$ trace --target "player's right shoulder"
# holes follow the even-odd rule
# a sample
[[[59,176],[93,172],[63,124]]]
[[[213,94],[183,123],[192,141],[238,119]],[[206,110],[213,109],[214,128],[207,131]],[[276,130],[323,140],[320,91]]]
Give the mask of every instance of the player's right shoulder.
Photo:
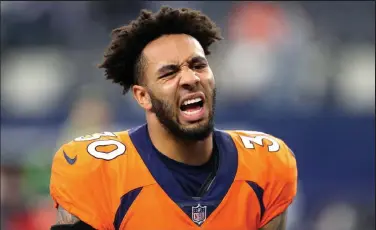
[[[76,165],[76,167],[85,166],[83,165],[91,164],[91,168],[97,164],[105,163],[105,162],[114,160],[126,152],[126,145],[122,139],[121,140],[121,135],[126,135],[127,132],[116,133],[112,132],[102,132],[78,137],[67,143],[62,145],[55,155],[53,163],[57,162],[66,165]]]
[[[102,132],[78,137],[67,143],[62,145],[59,150],[55,154],[52,164],[52,179],[59,178],[58,181],[62,180],[71,182],[80,179],[85,179],[85,177],[96,177],[92,174],[98,172],[105,173],[106,165],[113,164],[126,153],[127,149],[126,144],[122,140],[121,135],[126,135],[127,132],[118,133],[108,132]]]
[[[51,188],[61,187],[63,185],[71,187],[77,186],[84,181],[88,183],[102,183],[100,178],[109,177],[117,177],[115,175],[121,173],[111,169],[119,167],[114,167],[125,154],[127,150],[126,144],[122,140],[121,136],[124,132],[120,133],[106,132],[102,132],[78,137],[67,143],[62,145],[55,155],[53,159],[51,171]],[[108,183],[105,179],[103,183]]]
[[[113,216],[116,209],[116,204],[111,202],[113,195],[118,189],[118,184],[119,178],[125,168],[121,163],[126,155],[127,151],[126,142],[124,136],[128,135],[126,131],[121,133],[104,132],[78,137],[67,143],[62,145],[55,155],[52,163],[50,183],[50,194],[54,201],[56,207],[61,206],[69,213],[98,229],[103,229],[99,223],[111,224],[112,220],[106,218]]]
[[[74,139],[68,143],[64,144],[60,149],[62,150],[64,158],[66,159],[68,163],[72,163],[75,161],[68,160],[65,156],[68,154],[73,154],[75,156],[79,156],[84,159],[82,163],[89,162],[94,162],[95,159],[102,160],[106,161],[110,161],[125,153],[126,149],[126,145],[120,137],[120,133],[106,132],[102,132],[78,137]],[[102,162],[104,161],[97,161]]]

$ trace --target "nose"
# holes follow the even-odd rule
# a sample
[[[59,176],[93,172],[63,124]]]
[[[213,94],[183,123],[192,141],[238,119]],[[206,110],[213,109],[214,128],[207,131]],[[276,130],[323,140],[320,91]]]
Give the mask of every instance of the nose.
[[[200,82],[200,78],[194,71],[189,68],[185,67],[181,72],[181,74],[180,85],[185,89],[191,90],[197,87],[198,83]]]

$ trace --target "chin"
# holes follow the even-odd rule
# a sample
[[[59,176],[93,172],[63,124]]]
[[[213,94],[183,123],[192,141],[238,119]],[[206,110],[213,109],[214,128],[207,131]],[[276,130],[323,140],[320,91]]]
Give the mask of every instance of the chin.
[[[190,124],[180,125],[181,136],[182,138],[184,135],[184,139],[188,140],[197,141],[201,141],[209,137],[213,130],[213,124],[207,119],[204,120],[195,122]]]
[[[183,123],[179,122],[180,125],[182,129],[200,129],[200,127],[204,127],[209,125],[209,121],[206,117],[205,119],[202,119],[197,121],[191,122],[187,122]]]

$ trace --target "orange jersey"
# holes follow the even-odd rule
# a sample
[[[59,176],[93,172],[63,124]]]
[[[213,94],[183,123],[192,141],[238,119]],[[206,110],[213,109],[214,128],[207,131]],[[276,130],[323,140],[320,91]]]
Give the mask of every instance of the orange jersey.
[[[297,170],[295,157],[283,141],[264,133],[245,131],[223,131],[215,130],[213,135],[219,154],[219,164],[216,176],[203,197],[191,197],[186,195],[174,178],[172,174],[152,151],[153,147],[145,125],[132,130],[115,133],[105,132],[82,137],[62,146],[56,154],[53,161],[50,189],[56,207],[60,205],[69,212],[96,229],[143,230],[246,230],[257,230],[288,208],[296,194],[297,184]]]

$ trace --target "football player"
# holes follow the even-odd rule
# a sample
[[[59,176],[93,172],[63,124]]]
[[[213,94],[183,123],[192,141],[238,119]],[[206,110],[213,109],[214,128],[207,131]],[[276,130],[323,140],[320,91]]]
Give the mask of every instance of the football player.
[[[146,124],[121,132],[103,132],[79,137],[61,147],[57,152],[53,160],[50,189],[58,214],[57,223],[50,229],[180,230],[260,230],[275,230],[285,229],[287,207],[293,202],[297,187],[297,169],[294,155],[282,140],[265,133],[239,130],[229,131],[214,129],[214,117],[216,89],[214,76],[206,57],[210,54],[209,46],[222,38],[219,29],[206,15],[194,10],[163,7],[157,14],[143,10],[138,18],[128,25],[115,29],[112,34],[112,39],[100,67],[105,69],[106,78],[122,86],[124,93],[130,91],[139,105],[145,112]]]

